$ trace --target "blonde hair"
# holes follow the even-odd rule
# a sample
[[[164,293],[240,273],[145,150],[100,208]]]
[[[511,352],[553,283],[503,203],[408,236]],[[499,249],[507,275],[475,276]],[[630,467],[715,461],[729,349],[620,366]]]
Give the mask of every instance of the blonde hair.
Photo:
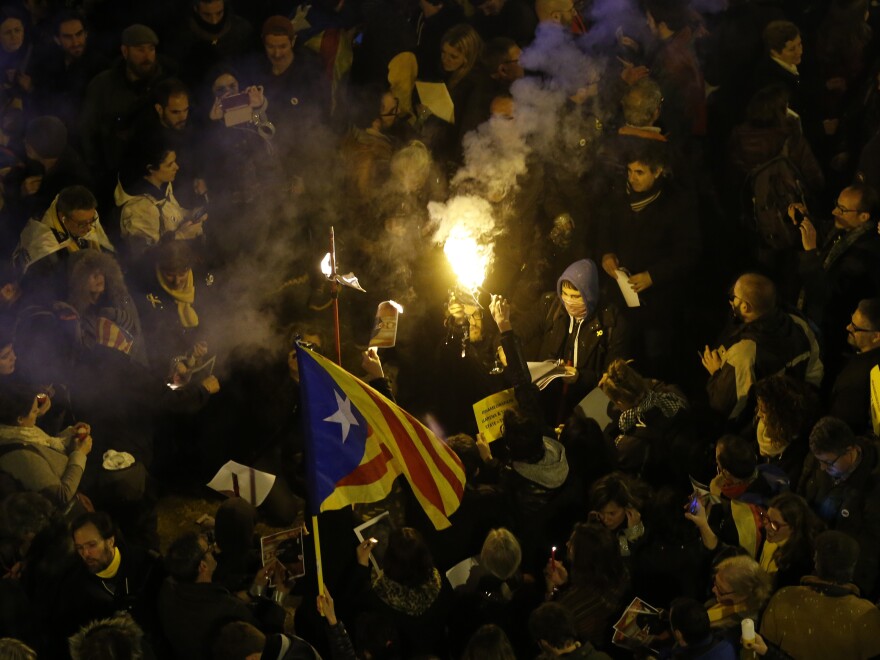
[[[516,573],[520,566],[522,556],[520,544],[515,536],[508,530],[504,528],[490,530],[485,540],[480,553],[480,563],[490,573],[501,580],[506,580]]]
[[[758,611],[764,606],[771,596],[773,587],[771,576],[751,557],[742,555],[725,559],[718,564],[716,570],[716,575],[721,575],[729,584],[734,593],[741,596],[747,596],[746,603],[750,611]]]
[[[415,191],[420,189],[428,179],[433,163],[431,155],[425,144],[417,140],[412,140],[392,156],[390,166],[392,178],[403,186],[407,190]]]
[[[473,69],[481,55],[483,47],[482,39],[473,27],[467,24],[458,24],[446,31],[441,40],[441,46],[448,45],[460,51],[465,57],[465,64],[457,70],[451,73],[448,83],[451,88],[459,82]]]

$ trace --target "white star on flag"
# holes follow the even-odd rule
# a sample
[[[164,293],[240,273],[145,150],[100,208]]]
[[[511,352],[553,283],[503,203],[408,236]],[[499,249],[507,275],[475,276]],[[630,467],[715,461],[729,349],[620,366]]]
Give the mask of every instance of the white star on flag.
[[[322,421],[336,423],[340,424],[342,433],[342,442],[345,442],[351,426],[360,426],[352,412],[351,407],[351,402],[347,397],[343,399],[335,389],[334,394],[336,399],[338,410],[333,414]]]

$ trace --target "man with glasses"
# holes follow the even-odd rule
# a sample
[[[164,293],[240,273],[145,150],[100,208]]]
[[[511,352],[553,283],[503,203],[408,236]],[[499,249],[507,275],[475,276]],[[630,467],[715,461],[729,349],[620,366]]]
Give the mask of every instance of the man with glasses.
[[[832,417],[824,417],[817,422],[810,435],[810,448],[812,455],[807,457],[798,490],[829,528],[848,534],[857,540],[861,549],[861,556],[856,567],[854,580],[865,596],[873,596],[877,577],[880,554],[880,462],[876,443],[864,438],[857,438],[844,422]]]
[[[843,366],[833,383],[831,388],[828,409],[830,414],[846,422],[855,433],[866,433],[871,429],[870,408],[870,372],[875,366],[880,365],[880,298],[871,298],[860,301],[846,327],[848,345],[855,350],[855,354],[845,355]]]
[[[213,579],[220,550],[205,537],[194,532],[187,532],[173,541],[165,555],[165,565],[169,575],[161,589],[158,602],[162,628],[177,658],[207,658],[216,632],[225,621],[241,621],[257,626],[265,631],[270,625],[283,621],[284,613],[278,608],[289,592],[283,566],[274,562],[258,569],[249,591],[251,602],[239,598]],[[266,591],[270,576],[275,582],[275,604],[269,599],[257,609],[256,604]]]
[[[101,224],[97,212],[97,202],[91,191],[83,186],[75,185],[62,189],[41,219],[30,219],[21,234],[20,241],[12,259],[26,274],[21,286],[27,291],[33,290],[35,283],[63,277],[63,268],[59,268],[69,255],[82,249],[93,249],[106,252],[116,252]],[[59,300],[64,296],[60,281],[54,281],[49,286],[55,286]]]
[[[755,404],[751,392],[755,382],[765,377],[782,372],[818,387],[824,374],[823,364],[820,358],[818,341],[806,321],[798,315],[787,313],[777,306],[776,286],[767,276],[754,273],[746,273],[738,278],[729,296],[729,300],[736,324],[728,332],[718,348],[705,347],[701,356],[702,364],[709,374],[707,390],[711,407],[732,421],[751,419]]]
[[[799,227],[804,252],[799,255],[798,271],[803,283],[797,306],[823,330],[826,352],[832,367],[840,361],[838,356],[843,352],[846,338],[844,329],[853,310],[861,299],[880,296],[880,237],[877,233],[877,221],[875,215],[878,205],[878,194],[867,186],[856,184],[841,191],[833,211],[833,223],[821,241],[817,228],[806,207],[798,203],[789,207],[789,215],[795,223],[802,217]]]

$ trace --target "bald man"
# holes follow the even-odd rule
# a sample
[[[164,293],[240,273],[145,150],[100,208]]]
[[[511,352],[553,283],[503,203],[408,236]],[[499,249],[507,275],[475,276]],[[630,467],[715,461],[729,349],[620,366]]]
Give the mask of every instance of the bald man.
[[[776,287],[770,279],[760,274],[746,273],[738,278],[729,296],[729,301],[736,324],[716,350],[706,346],[701,357],[703,366],[709,374],[707,389],[712,408],[732,421],[745,421],[754,413],[755,404],[750,394],[754,383],[767,376],[782,372],[817,386],[821,383],[824,371],[820,357],[817,339],[805,320],[798,315],[786,313],[777,306]]]

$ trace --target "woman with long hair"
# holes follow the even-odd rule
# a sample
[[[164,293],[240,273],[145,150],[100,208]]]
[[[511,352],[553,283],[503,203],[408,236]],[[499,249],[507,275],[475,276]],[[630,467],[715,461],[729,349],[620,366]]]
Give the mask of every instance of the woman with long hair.
[[[824,529],[824,525],[801,496],[791,493],[782,493],[771,500],[767,511],[762,517],[765,538],[760,557],[760,566],[773,577],[775,588],[799,585],[801,577],[811,574],[813,567],[813,543],[816,536]]]
[[[756,433],[759,450],[759,462],[777,466],[786,473],[794,490],[801,475],[804,460],[809,450],[808,434],[820,415],[818,396],[811,386],[802,381],[783,374],[777,374],[758,381],[755,386],[756,401]]]
[[[554,600],[571,612],[576,623],[579,638],[597,645],[603,645],[611,619],[619,610],[630,587],[629,575],[622,559],[617,541],[613,533],[597,522],[575,524],[567,546],[567,567],[561,562],[551,558],[544,572],[549,599]]]

